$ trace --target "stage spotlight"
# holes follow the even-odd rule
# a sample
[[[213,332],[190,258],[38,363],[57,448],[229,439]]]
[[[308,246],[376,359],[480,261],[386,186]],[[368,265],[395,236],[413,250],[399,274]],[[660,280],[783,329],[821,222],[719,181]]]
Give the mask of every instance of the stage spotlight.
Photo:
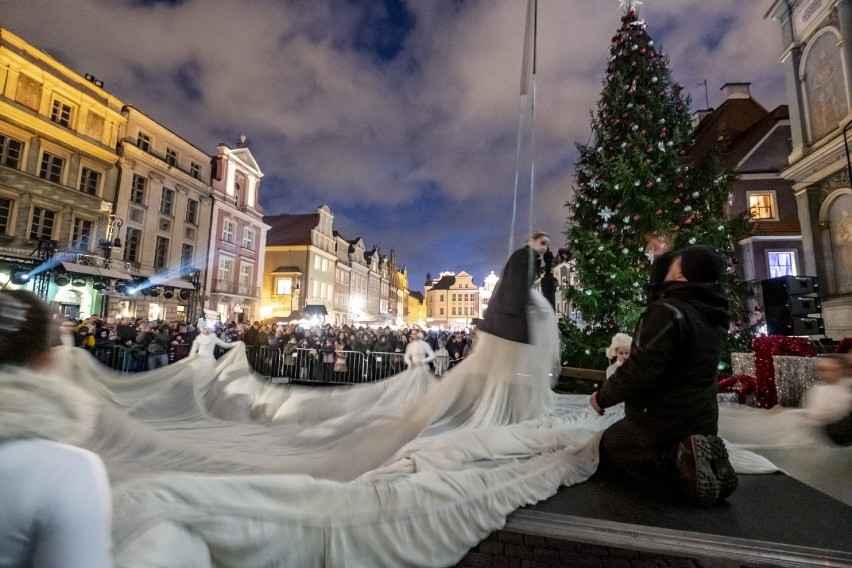
[[[26,285],[32,279],[28,271],[22,270],[16,270],[11,273],[10,278],[11,282],[16,285]]]
[[[163,291],[163,297],[166,299],[170,299],[174,297],[174,288],[170,287],[166,287]]]
[[[158,287],[151,287],[150,290],[150,296],[152,297],[156,297],[160,296],[162,290]]]
[[[191,294],[190,290],[186,289],[182,289],[179,293],[179,299],[183,301],[185,301],[189,300]]]
[[[103,279],[102,278],[98,278],[93,280],[93,289],[97,291],[101,291],[105,290],[108,286],[107,282]]]
[[[152,289],[149,287],[145,287],[138,291],[144,296],[148,296],[152,294],[151,293]]]
[[[82,287],[86,286],[86,279],[82,277],[76,276],[72,278],[71,283],[73,287]]]
[[[120,281],[116,284],[115,288],[116,292],[123,294],[127,294],[129,290],[129,286],[127,282],[125,281]]]
[[[60,273],[55,276],[54,281],[58,286],[65,286],[71,283],[71,279],[68,274],[64,273]]]

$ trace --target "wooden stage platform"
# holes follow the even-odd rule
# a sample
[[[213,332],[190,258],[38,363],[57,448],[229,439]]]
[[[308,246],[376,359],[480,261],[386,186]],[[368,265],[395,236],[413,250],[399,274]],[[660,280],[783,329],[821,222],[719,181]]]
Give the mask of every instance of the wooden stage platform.
[[[508,518],[504,532],[545,537],[545,541],[569,541],[622,549],[682,557],[726,560],[745,565],[799,567],[803,566],[852,567],[852,507],[782,473],[762,475],[739,475],[740,486],[727,502],[711,508],[701,508],[669,497],[652,495],[616,481],[593,478],[585,483],[563,488],[548,500],[518,510]]]

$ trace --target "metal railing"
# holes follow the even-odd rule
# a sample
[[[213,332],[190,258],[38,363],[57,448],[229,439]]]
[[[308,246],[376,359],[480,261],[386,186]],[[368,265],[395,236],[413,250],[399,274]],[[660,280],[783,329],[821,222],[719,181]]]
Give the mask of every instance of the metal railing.
[[[298,348],[288,353],[277,347],[246,346],[246,354],[249,364],[254,371],[275,383],[354,384],[374,382],[402,372],[406,367],[403,353],[373,352],[367,353],[351,350],[334,352],[334,362],[324,362],[321,354],[314,348]],[[98,361],[108,367],[123,373],[134,373],[148,370],[147,352],[139,346],[112,345],[87,348]],[[168,353],[168,364],[174,363],[188,356],[191,346],[187,344],[170,345]],[[434,374],[441,376],[461,359],[453,361],[447,356],[439,356],[431,365]],[[215,353],[218,358],[226,351],[217,346]]]

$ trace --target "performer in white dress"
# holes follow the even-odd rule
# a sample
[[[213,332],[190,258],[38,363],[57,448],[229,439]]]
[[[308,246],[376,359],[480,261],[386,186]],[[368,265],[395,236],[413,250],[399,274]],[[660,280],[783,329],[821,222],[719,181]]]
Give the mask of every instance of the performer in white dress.
[[[240,342],[234,342],[230,343],[222,340],[211,331],[212,324],[203,318],[198,320],[197,327],[199,333],[194,340],[189,351],[189,356],[196,355],[207,363],[215,364],[215,349],[217,346],[225,349],[230,349],[236,346]]]
[[[404,361],[408,368],[425,366],[435,359],[436,356],[430,345],[426,342],[424,333],[420,330],[415,330],[411,332],[411,338],[406,347],[404,355]]]
[[[93,452],[69,445],[80,443],[90,436],[96,427],[94,414],[89,411],[97,405],[94,396],[52,372],[51,347],[55,339],[55,324],[46,306],[30,292],[2,290],[0,294],[0,567],[67,568],[105,568],[113,565],[111,553],[111,505],[109,484],[103,462]]]

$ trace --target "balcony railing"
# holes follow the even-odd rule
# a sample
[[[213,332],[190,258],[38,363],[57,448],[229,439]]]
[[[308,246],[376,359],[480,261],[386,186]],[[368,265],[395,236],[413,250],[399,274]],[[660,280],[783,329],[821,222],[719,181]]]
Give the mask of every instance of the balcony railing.
[[[229,280],[216,279],[213,283],[212,293],[231,294],[249,297],[260,297],[260,287],[236,283]]]

